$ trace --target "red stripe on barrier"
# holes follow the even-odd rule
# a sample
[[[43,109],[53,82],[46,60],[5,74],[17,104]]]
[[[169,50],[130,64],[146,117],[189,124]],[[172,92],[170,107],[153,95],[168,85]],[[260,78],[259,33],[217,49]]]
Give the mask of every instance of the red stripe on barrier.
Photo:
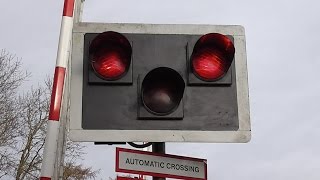
[[[65,74],[65,68],[60,67],[56,67],[55,70],[53,85],[53,89],[52,90],[50,107],[49,116],[49,120],[59,121],[60,111],[61,107],[61,103],[62,99],[64,82]]]
[[[74,0],[65,0],[64,4],[63,15],[64,16],[66,16],[73,17],[74,5]]]
[[[51,178],[49,177],[40,177],[40,180],[51,180]]]

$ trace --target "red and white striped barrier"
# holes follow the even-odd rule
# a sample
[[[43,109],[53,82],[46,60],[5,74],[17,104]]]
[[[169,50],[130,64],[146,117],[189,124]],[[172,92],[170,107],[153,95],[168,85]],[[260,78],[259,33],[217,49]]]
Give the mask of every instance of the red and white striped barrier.
[[[75,0],[64,0],[64,6],[62,19],[60,33],[56,64],[54,76],[53,86],[52,90],[51,99],[49,114],[49,118],[47,127],[47,131],[43,156],[43,161],[42,163],[40,180],[51,180],[53,175],[55,162],[57,153],[57,144],[59,132],[60,122],[60,114],[64,83],[69,55],[73,24],[73,16]]]

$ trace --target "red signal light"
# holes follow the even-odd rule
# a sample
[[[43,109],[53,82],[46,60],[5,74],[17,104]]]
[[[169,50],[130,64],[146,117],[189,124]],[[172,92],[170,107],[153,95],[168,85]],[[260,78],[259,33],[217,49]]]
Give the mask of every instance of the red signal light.
[[[129,66],[130,66],[131,60],[132,49],[130,44],[126,37],[121,34],[116,32],[109,31],[100,34],[93,40],[89,48],[90,59],[92,67],[97,75],[101,78],[107,80],[116,80],[120,78],[125,75],[128,70]]]
[[[191,58],[191,64],[193,72],[196,76],[202,80],[207,81],[215,81],[223,77],[227,72],[232,62],[234,57],[235,49],[233,44],[231,40],[226,36],[221,34],[215,33],[211,33],[202,36],[197,42],[194,47],[193,52]]]

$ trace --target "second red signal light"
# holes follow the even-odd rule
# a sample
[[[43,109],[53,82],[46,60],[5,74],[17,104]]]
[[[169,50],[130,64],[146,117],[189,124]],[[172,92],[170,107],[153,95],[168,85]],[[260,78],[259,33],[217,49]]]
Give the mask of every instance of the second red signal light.
[[[202,36],[197,42],[194,47],[191,58],[191,64],[192,72],[200,79],[204,81],[216,81],[223,77],[227,72],[232,62],[234,57],[235,49],[232,41],[226,36],[221,34],[215,33],[211,33]]]

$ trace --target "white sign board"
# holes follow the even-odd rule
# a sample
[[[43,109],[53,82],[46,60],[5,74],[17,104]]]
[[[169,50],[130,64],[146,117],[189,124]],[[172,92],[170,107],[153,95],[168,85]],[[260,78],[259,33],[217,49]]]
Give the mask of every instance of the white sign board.
[[[181,179],[192,180],[207,180],[207,162],[205,159],[201,159],[179,156],[174,155],[153,153],[151,152],[133,150],[129,149],[117,148],[116,151],[116,172],[130,173],[135,174],[141,174],[153,176],[158,177],[164,177]]]

